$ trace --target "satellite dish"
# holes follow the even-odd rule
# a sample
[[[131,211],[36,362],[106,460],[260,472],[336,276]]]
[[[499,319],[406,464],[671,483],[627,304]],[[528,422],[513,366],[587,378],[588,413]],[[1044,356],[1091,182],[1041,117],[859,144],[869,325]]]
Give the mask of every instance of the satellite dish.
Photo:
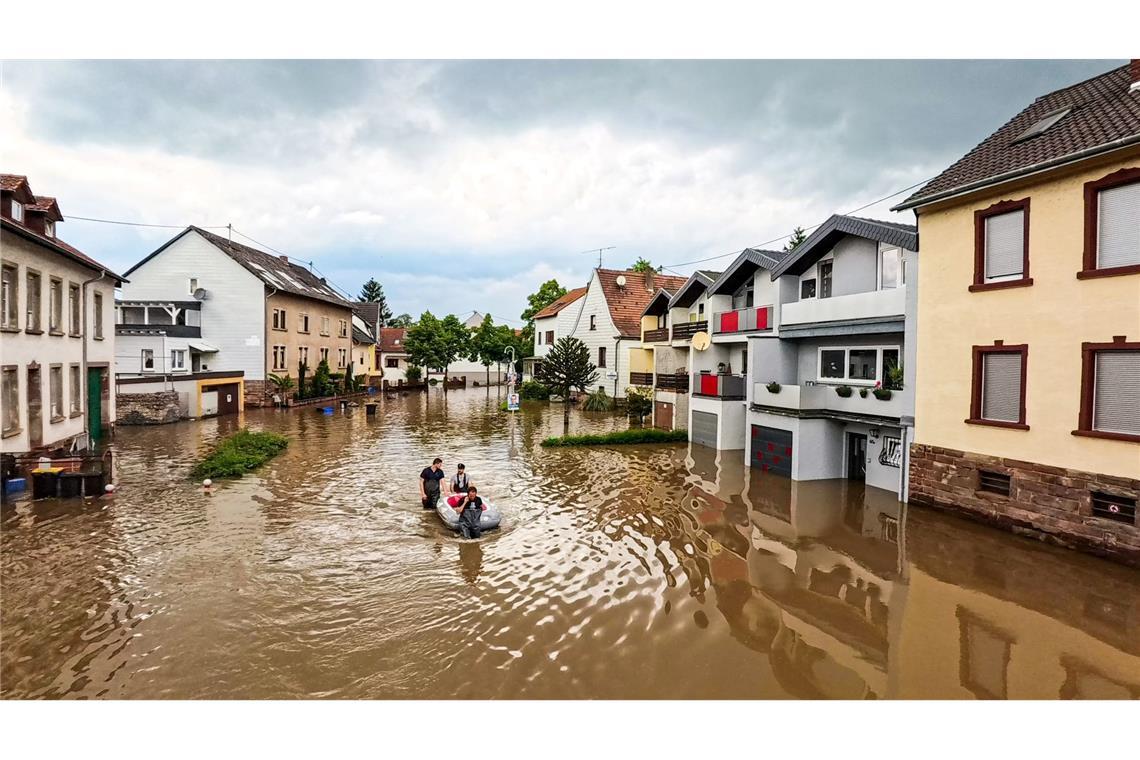
[[[704,331],[700,331],[693,334],[691,342],[693,348],[698,351],[705,351],[711,344],[711,339],[708,333]]]
[[[197,288],[193,293],[193,297],[197,300],[203,301],[209,298],[208,292],[203,288]]]
[[[619,275],[616,279],[616,283],[618,287],[625,288],[627,281],[625,275]]]

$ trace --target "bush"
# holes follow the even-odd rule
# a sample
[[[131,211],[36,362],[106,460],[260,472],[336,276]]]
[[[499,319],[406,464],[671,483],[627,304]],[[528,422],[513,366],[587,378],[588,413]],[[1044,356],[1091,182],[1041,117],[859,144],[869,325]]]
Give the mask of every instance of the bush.
[[[209,455],[195,466],[190,475],[195,478],[237,478],[254,469],[278,454],[288,446],[288,439],[280,434],[265,432],[254,432],[244,428],[220,442]]]
[[[547,386],[540,382],[532,380],[529,380],[522,383],[519,387],[520,398],[527,400],[548,400],[551,394],[550,390]]]
[[[422,371],[420,367],[416,366],[408,366],[405,371],[405,377],[408,382],[418,382],[422,376]]]
[[[636,418],[639,422],[647,416],[651,415],[653,411],[653,404],[652,389],[635,387],[631,387],[627,389],[626,399],[627,401],[627,415],[631,418]]]
[[[865,388],[860,388],[859,392],[859,396],[862,398],[866,398],[868,394],[868,390]]]
[[[842,398],[846,398],[852,396],[853,390],[850,386],[844,385],[840,385],[835,388],[836,394]]]
[[[890,389],[882,388],[875,388],[873,392],[876,398],[880,400],[889,400],[892,396],[892,392]]]
[[[541,446],[546,447],[625,445],[633,444],[684,442],[688,440],[688,434],[686,430],[664,430],[652,428],[622,430],[601,434],[571,435],[547,438],[541,442]]]
[[[327,360],[321,360],[318,365],[314,373],[311,385],[311,397],[318,398],[334,395],[335,391],[335,387],[332,381]]]
[[[588,395],[583,405],[583,411],[597,412],[610,411],[614,408],[614,400],[609,397],[604,388],[600,387],[596,390]]]

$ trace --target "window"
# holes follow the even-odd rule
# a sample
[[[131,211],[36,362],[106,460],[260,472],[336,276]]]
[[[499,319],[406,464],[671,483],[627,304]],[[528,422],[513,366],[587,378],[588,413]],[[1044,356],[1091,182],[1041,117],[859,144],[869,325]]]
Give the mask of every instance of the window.
[[[606,354],[607,350],[606,347],[599,347],[598,352],[598,367],[602,368],[606,367]]]
[[[1086,343],[1082,344],[1082,376],[1080,413],[1077,430],[1073,434],[1140,442],[1140,342],[1127,342],[1123,336],[1117,336],[1113,342],[1100,344]]]
[[[170,371],[185,370],[185,350],[172,349],[170,356]]]
[[[49,219],[45,221],[45,236],[50,238],[54,237],[54,220]]]
[[[62,290],[63,286],[61,280],[53,278],[50,282],[49,325],[49,332],[56,334],[62,334]]]
[[[832,296],[833,260],[827,260],[819,263],[818,272],[820,287],[819,298],[829,298]]]
[[[819,381],[849,381],[853,384],[869,386],[884,377],[886,368],[890,366],[897,366],[900,349],[896,346],[891,347],[877,347],[823,348],[819,349]]]
[[[750,279],[740,287],[732,296],[732,309],[735,310],[753,306],[754,300],[754,282]]]
[[[154,351],[151,349],[141,349],[141,368],[143,372],[150,372],[154,371]]]
[[[1082,271],[1078,272],[1078,278],[1086,278],[1140,273],[1140,167],[1119,170],[1098,180],[1085,184],[1084,254]]]
[[[1012,638],[959,606],[957,613],[960,630],[960,655],[959,659],[960,683],[981,699],[1007,699],[1007,675],[1010,659]]]
[[[326,362],[327,364],[329,352],[329,348],[325,347],[321,347],[319,350],[319,361]]]
[[[69,368],[70,392],[70,413],[73,417],[81,414],[82,410],[82,398],[81,369],[80,364],[72,364]]]
[[[274,370],[282,370],[286,369],[286,346],[282,345],[274,345],[272,348],[272,366]]]
[[[901,248],[888,248],[880,251],[879,283],[880,289],[892,289],[902,286],[905,282],[904,265]]]
[[[70,284],[68,290],[69,324],[69,331],[72,336],[79,336],[81,331],[80,292],[79,286],[75,284]]]
[[[26,277],[27,287],[26,323],[25,327],[28,332],[41,332],[41,320],[42,278],[40,274],[29,270]]]
[[[546,333],[546,343],[551,346],[554,342],[554,331],[549,329]]]
[[[348,336],[348,321],[344,320],[340,320],[340,331],[339,335],[343,338]]]
[[[4,264],[2,268],[2,279],[0,279],[0,307],[0,327],[13,330],[18,329],[18,268],[14,265]]]
[[[103,297],[101,293],[95,292],[93,303],[94,338],[98,340],[103,340]]]
[[[338,348],[338,368],[345,368],[347,365],[347,349],[343,348]]]
[[[285,330],[287,325],[286,316],[286,309],[273,309],[272,325],[273,329],[280,330]]]
[[[816,279],[814,278],[801,281],[800,299],[802,300],[816,297]]]
[[[1028,347],[1024,345],[1004,345],[999,341],[992,346],[973,346],[973,373],[970,417],[965,421],[972,424],[982,424],[1028,430],[1025,420],[1026,370]]]
[[[589,330],[593,331],[596,330],[596,315],[590,315],[589,322]]]
[[[17,367],[10,366],[2,368],[2,380],[0,380],[0,394],[3,404],[3,416],[2,429],[3,435],[8,436],[16,434],[20,430],[19,399],[18,383],[19,373]]]
[[[900,361],[900,353],[898,349],[883,349],[882,354],[882,377],[881,381],[883,387],[892,390],[902,390],[903,386]]]
[[[309,320],[309,315],[303,312],[300,316],[300,322],[298,330],[301,333],[310,333]]]
[[[330,318],[326,316],[322,316],[320,319],[320,334],[324,336],[328,336],[330,327]]]
[[[975,213],[975,256],[974,281],[969,289],[973,292],[993,289],[1031,285],[1033,280],[1029,277],[1029,223],[1030,201],[1026,198],[1016,201],[1002,201]]]
[[[299,362],[302,364],[308,365],[309,355],[309,351],[308,347],[299,347]]]
[[[11,216],[14,221],[22,222],[24,218],[24,209],[23,204],[13,199],[11,203]]]
[[[63,419],[63,406],[62,365],[50,366],[49,375],[50,417],[52,422],[57,422]]]
[[[190,295],[193,295],[198,288],[199,287],[197,278],[189,278],[188,289]]]
[[[399,368],[399,359],[395,357],[387,357],[385,362],[385,366],[389,368]]]

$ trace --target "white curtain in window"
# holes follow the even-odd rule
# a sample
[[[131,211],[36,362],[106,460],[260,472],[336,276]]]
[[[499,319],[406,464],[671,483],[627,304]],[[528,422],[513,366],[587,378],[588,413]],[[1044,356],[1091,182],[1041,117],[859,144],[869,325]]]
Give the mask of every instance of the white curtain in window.
[[[1093,428],[1100,431],[1124,433],[1140,435],[1140,351],[1108,351],[1096,353]]]
[[[1140,182],[1099,192],[1098,209],[1099,214],[1098,225],[1099,231],[1097,268],[1107,268],[1140,264]]]
[[[1023,274],[1024,256],[1024,211],[1019,210],[1012,212],[989,217],[985,221],[985,279],[1006,277]]]
[[[1021,368],[1022,356],[1017,353],[989,353],[983,355],[982,390],[982,418],[990,420],[1016,422],[1020,421]]]

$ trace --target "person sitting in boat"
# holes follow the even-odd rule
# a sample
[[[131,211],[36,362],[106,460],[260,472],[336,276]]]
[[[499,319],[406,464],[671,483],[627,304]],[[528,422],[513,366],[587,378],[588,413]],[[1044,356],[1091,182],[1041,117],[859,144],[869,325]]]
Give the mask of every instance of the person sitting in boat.
[[[481,525],[482,513],[485,508],[482,499],[478,496],[476,487],[472,485],[467,488],[467,493],[455,509],[460,512],[459,521],[459,528],[465,539],[479,538],[482,532]]]
[[[461,463],[457,465],[457,473],[450,478],[450,492],[453,494],[467,494],[468,488],[472,484],[465,470],[465,465]]]
[[[439,498],[441,489],[440,482],[446,476],[442,469],[442,459],[437,457],[433,461],[432,465],[421,472],[419,484],[422,504],[425,509],[434,509]]]

